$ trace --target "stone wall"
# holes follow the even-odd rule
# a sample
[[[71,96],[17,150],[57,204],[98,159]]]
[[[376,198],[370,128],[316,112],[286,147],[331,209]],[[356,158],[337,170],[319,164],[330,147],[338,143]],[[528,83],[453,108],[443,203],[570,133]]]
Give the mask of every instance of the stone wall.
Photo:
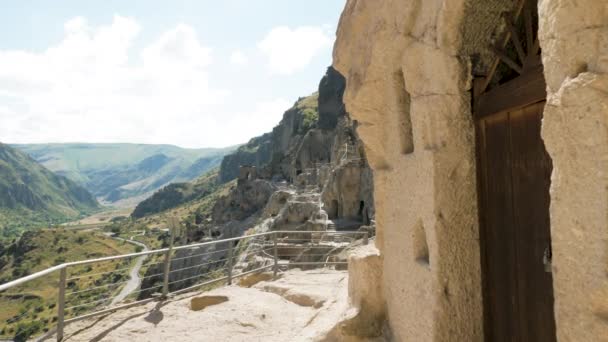
[[[334,67],[347,78],[344,100],[347,112],[356,120],[374,176],[378,246],[383,256],[383,283],[392,334],[397,341],[478,341],[483,339],[483,323],[476,184],[474,131],[470,102],[473,57],[479,66],[489,56],[484,47],[496,37],[500,15],[513,1],[434,0],[384,1],[348,0],[340,21],[334,53]],[[608,195],[608,130],[608,80],[605,73],[608,65],[608,6],[604,1],[541,0],[539,4],[540,33],[548,90],[548,99],[542,133],[554,164],[551,193],[551,219],[554,259],[555,306],[558,338],[563,341],[597,340],[598,336],[608,336]]]
[[[558,338],[562,341],[577,341],[608,340],[608,5],[607,1],[581,0],[574,1],[555,0],[539,1],[541,43],[548,95],[544,116],[542,133],[547,149],[553,160],[554,170],[551,181],[551,222],[553,251],[555,306]]]

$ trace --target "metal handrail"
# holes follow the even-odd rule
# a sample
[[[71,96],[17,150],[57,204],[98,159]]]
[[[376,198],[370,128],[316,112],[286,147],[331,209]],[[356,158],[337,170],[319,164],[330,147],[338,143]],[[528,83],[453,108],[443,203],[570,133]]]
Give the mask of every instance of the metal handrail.
[[[361,235],[364,244],[368,243],[368,231],[285,231],[281,230],[254,234],[237,237],[173,247],[172,242],[169,248],[91,259],[63,263],[15,280],[0,285],[0,292],[10,289],[55,272],[60,271],[57,308],[57,327],[51,330],[56,333],[58,342],[63,340],[65,324],[115,311],[136,305],[147,303],[158,298],[149,298],[118,306],[108,308],[66,319],[65,317],[67,309],[86,306],[99,302],[112,300],[112,296],[106,297],[100,300],[70,307],[66,307],[66,296],[103,287],[120,285],[122,283],[113,283],[82,291],[71,292],[66,294],[67,281],[74,278],[67,278],[67,268],[109,261],[152,255],[165,254],[165,259],[158,264],[164,264],[164,272],[155,276],[164,275],[163,284],[139,290],[139,292],[161,287],[163,289],[161,298],[166,298],[170,293],[175,294],[187,292],[203,286],[212,284],[227,280],[228,284],[235,278],[272,268],[275,279],[279,270],[279,261],[278,248],[285,248],[279,244],[281,235],[307,234],[306,238],[295,238],[291,240],[311,240],[312,234],[333,235]],[[169,285],[175,283],[205,276],[205,274],[201,274],[189,278],[169,281],[169,274],[203,265],[201,264],[171,271],[172,254],[175,251],[214,245],[221,243],[229,243],[228,249],[229,254],[228,258],[214,261],[209,263],[219,263],[227,261],[228,265],[221,270],[226,270],[228,275],[213,279],[178,290],[169,293]],[[239,254],[233,254],[235,248],[231,242],[260,237],[272,237],[266,241],[272,243],[262,250],[269,260],[273,260],[273,264],[242,272],[238,274],[232,274],[235,264],[233,260]],[[322,262],[290,262],[290,265],[318,265],[322,266],[344,264],[344,262],[330,262],[326,260]],[[273,248],[273,254],[266,253],[266,249]],[[282,257],[291,257],[291,254],[286,254]],[[219,268],[206,274],[220,270]],[[114,273],[115,271],[102,273]],[[175,258],[179,260],[185,258]]]

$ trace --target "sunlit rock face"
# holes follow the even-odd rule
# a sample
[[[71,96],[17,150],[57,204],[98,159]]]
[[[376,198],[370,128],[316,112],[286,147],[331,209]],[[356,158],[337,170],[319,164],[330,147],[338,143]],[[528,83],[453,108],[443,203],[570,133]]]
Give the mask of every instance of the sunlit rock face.
[[[395,339],[401,341],[478,341],[483,339],[483,322],[474,129],[470,104],[472,76],[493,57],[487,48],[505,28],[501,26],[501,13],[512,9],[512,1],[446,0],[378,1],[348,0],[341,18],[334,50],[334,68],[347,78],[344,99],[349,116],[358,122],[358,132],[373,171],[378,236],[376,243],[382,254],[384,292],[390,329]],[[563,341],[592,340],[608,335],[608,313],[606,266],[608,223],[608,123],[608,5],[598,1],[539,0],[538,4],[540,41],[548,94],[541,133],[554,166],[551,190],[551,225],[553,245],[555,308],[558,338]],[[419,250],[426,250],[425,262],[420,262]]]

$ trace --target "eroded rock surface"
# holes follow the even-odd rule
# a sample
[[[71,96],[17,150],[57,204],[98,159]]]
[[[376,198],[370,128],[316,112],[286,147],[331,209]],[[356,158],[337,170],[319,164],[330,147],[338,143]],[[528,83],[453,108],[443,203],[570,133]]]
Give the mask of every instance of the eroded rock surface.
[[[323,270],[305,272],[295,270],[285,273],[280,281],[282,294],[265,291],[265,287],[271,286],[272,282],[260,283],[252,288],[230,286],[213,290],[193,299],[191,295],[185,295],[164,303],[153,303],[116,312],[101,319],[88,320],[68,325],[66,329],[66,341],[258,341],[317,341],[326,340],[329,333],[348,311],[347,288],[348,281],[346,272]],[[205,308],[197,312],[190,309],[195,300]],[[301,305],[309,303],[303,298],[311,298],[313,305]]]
[[[348,0],[340,21],[334,52],[334,65],[347,79],[344,101],[351,117],[359,123],[359,132],[373,171],[378,230],[377,245],[383,256],[383,279],[390,325],[396,341],[477,341],[483,339],[483,316],[475,157],[475,133],[471,105],[471,89],[474,77],[481,76],[496,57],[490,48],[506,29],[501,16],[519,2],[495,0],[444,0],[382,1]],[[547,90],[547,101],[543,115],[542,136],[553,162],[550,215],[554,267],[553,282],[557,336],[560,341],[596,341],[608,336],[606,320],[608,284],[606,276],[608,184],[608,80],[608,8],[605,1],[540,0],[531,4],[538,4],[539,38]]]

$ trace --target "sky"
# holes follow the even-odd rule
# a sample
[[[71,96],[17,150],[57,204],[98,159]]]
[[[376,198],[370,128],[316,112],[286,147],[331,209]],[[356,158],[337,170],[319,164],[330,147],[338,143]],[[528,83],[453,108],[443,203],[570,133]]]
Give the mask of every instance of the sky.
[[[251,138],[271,130],[298,98],[313,93],[330,62],[337,24],[346,0],[89,0],[2,0],[0,14],[0,143],[119,142],[169,144],[190,148],[229,146],[246,142]]]

